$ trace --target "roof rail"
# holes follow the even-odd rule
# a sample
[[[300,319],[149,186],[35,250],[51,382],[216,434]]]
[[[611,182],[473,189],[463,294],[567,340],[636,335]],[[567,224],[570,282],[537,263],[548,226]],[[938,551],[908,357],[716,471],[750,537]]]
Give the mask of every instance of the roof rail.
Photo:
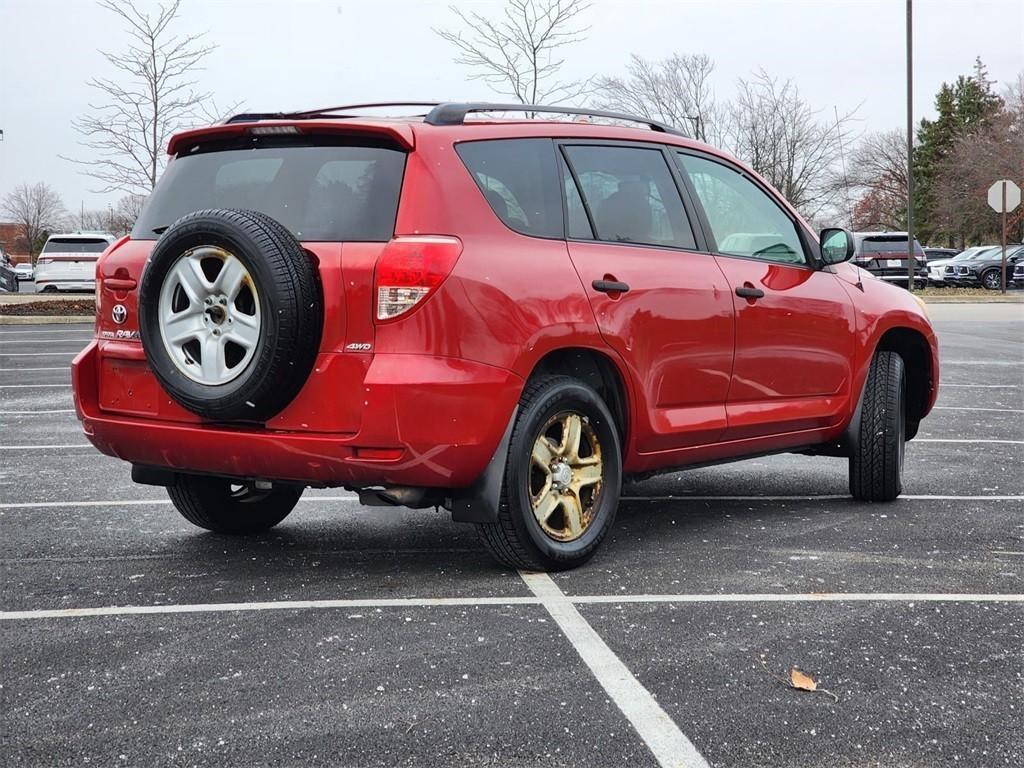
[[[683,130],[660,122],[628,114],[586,108],[525,104],[505,104],[479,102],[475,103],[446,103],[437,105],[425,116],[425,122],[432,125],[460,125],[464,123],[467,115],[471,113],[488,112],[515,112],[546,113],[598,117],[644,124],[654,131],[680,136],[689,137]]]

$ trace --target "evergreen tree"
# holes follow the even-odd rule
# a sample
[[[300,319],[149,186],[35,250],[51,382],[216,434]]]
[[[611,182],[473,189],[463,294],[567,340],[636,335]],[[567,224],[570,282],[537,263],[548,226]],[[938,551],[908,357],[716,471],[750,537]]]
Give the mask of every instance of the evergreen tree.
[[[995,83],[989,77],[986,67],[978,56],[971,75],[958,77],[954,84],[943,83],[936,97],[935,104],[937,116],[934,120],[922,119],[917,132],[917,143],[913,151],[914,205],[916,230],[921,240],[926,241],[945,236],[952,246],[962,242],[966,234],[958,227],[939,221],[935,215],[935,188],[939,167],[959,139],[975,134],[989,125],[1002,109],[1003,101],[993,90]]]

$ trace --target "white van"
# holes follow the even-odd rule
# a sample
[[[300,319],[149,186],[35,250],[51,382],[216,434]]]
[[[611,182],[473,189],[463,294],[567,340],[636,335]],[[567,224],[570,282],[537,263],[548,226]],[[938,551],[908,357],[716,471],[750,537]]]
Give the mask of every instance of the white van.
[[[97,260],[103,251],[116,240],[116,236],[105,233],[75,233],[73,234],[54,234],[48,238],[37,260],[34,274],[36,290],[40,292],[53,292],[61,290],[74,291],[95,291],[95,272]]]

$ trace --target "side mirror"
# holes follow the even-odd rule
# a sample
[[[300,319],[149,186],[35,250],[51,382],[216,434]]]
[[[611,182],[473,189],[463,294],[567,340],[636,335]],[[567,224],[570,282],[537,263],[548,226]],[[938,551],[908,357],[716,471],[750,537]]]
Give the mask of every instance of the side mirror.
[[[837,264],[848,260],[854,255],[855,249],[854,238],[850,232],[841,228],[825,228],[820,233],[819,243],[823,262],[827,265]]]

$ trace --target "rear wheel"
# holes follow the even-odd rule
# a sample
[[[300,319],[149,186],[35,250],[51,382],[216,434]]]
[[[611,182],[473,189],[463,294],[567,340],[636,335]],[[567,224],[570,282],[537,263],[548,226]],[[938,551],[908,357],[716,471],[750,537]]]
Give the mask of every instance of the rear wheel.
[[[855,499],[869,501],[892,501],[902,492],[902,476],[907,428],[906,405],[906,380],[903,358],[893,351],[878,351],[872,362],[865,388],[857,446],[849,460],[849,477],[850,491]]]
[[[509,567],[539,571],[571,569],[590,559],[614,522],[621,482],[621,450],[615,423],[605,403],[593,389],[568,376],[546,376],[531,383],[523,393],[509,448],[497,522],[477,525],[482,541],[496,559]]]
[[[265,490],[257,489],[254,484],[237,482],[230,479],[182,474],[177,476],[174,484],[168,487],[168,493],[175,507],[183,517],[196,526],[222,534],[241,535],[264,532],[284,520],[296,505],[303,492],[303,487],[277,485]]]

